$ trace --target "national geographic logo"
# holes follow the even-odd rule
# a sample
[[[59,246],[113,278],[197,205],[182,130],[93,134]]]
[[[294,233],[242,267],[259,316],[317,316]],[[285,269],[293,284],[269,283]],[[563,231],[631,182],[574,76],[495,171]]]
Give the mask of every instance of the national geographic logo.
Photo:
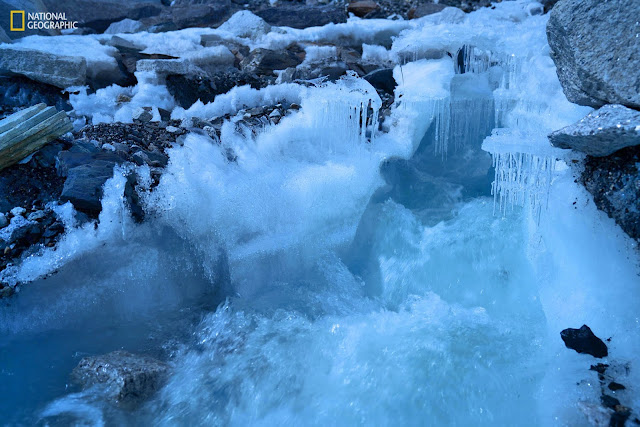
[[[12,10],[10,13],[10,29],[11,31],[40,30],[52,30],[75,29],[77,28],[77,21],[71,21],[66,18],[66,13],[63,12],[59,13],[43,12],[27,13],[23,10]]]

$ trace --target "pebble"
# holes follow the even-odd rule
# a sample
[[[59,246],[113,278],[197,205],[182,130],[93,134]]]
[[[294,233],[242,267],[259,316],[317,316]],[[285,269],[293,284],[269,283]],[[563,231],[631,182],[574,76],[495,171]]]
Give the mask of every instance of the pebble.
[[[174,133],[178,132],[180,129],[178,127],[172,126],[167,126],[166,129],[167,132]]]
[[[37,221],[45,217],[46,215],[44,211],[42,210],[37,210],[39,211],[35,211],[28,215],[27,219],[30,221]]]

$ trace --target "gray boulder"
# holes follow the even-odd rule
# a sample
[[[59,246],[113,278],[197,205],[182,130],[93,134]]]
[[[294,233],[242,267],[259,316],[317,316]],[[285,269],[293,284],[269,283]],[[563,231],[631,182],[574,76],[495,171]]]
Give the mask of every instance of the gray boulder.
[[[34,50],[22,50],[14,48],[10,45],[5,46],[0,46],[0,75],[22,75],[36,81],[52,85],[63,89],[71,86],[84,85],[86,80],[86,75],[87,67],[86,60],[82,57],[63,56]]]
[[[589,114],[578,122],[550,134],[549,139],[554,146],[561,148],[568,148],[583,152],[589,155],[600,157],[609,155],[625,147],[640,145],[640,112],[623,106],[614,104],[605,106]]]
[[[71,374],[73,381],[85,388],[97,385],[106,386],[107,395],[122,405],[127,406],[137,405],[149,397],[162,386],[169,370],[168,365],[162,362],[147,356],[136,355],[123,351],[115,351],[104,355],[83,358]]]
[[[344,8],[334,5],[318,6],[296,5],[287,5],[268,8],[255,13],[269,24],[277,26],[283,26],[300,29],[309,27],[322,26],[331,23],[342,23],[346,22],[347,14]]]
[[[552,9],[547,27],[547,35],[551,51],[551,55],[557,67],[557,73],[566,96],[570,101],[578,104],[599,107],[607,103],[620,104],[634,108],[640,108],[640,44],[638,20],[640,16],[640,2],[636,0],[561,0]]]

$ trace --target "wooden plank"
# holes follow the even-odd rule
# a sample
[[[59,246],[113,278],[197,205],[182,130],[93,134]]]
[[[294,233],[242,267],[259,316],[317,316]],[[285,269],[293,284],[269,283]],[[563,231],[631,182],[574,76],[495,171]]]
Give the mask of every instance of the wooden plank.
[[[29,131],[32,128],[57,113],[57,110],[53,107],[48,107],[38,112],[33,116],[16,125],[11,129],[5,132],[0,135],[0,151],[10,146],[17,141],[22,140],[22,135]]]

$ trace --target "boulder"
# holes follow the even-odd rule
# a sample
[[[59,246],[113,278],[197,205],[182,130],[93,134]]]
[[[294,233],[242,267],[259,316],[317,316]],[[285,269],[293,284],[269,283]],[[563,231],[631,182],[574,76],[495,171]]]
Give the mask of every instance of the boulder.
[[[115,163],[102,160],[97,160],[90,163],[81,165],[68,170],[66,180],[60,198],[62,202],[71,202],[76,209],[89,215],[95,217],[102,211],[101,199],[103,194],[103,186],[106,181],[113,176],[113,170]]]
[[[127,18],[120,21],[110,24],[108,28],[105,30],[105,34],[135,33],[143,30],[144,24],[139,21]]]
[[[640,3],[636,0],[561,0],[552,9],[547,26],[547,35],[552,57],[557,67],[557,73],[565,94],[570,101],[582,105],[598,107],[608,103],[619,104],[638,109],[640,104],[640,42],[638,20],[640,13]]]
[[[393,76],[393,68],[386,68],[384,69],[379,69],[371,72],[364,76],[364,79],[368,81],[374,88],[381,90],[389,94],[393,95],[397,84]]]
[[[112,23],[120,21],[124,19],[139,20],[158,15],[166,8],[159,0],[140,1],[136,0],[42,0],[49,11],[65,12],[67,19],[78,22],[79,27],[87,27],[92,29],[99,33],[104,32]]]
[[[7,46],[0,46],[0,75],[21,75],[36,81],[52,85],[63,89],[72,86],[81,86],[85,84],[87,73],[87,67],[86,60],[82,57],[57,55],[45,52],[27,49],[19,49],[9,45]]]
[[[408,19],[416,19],[421,18],[425,16],[440,12],[447,7],[445,4],[437,3],[422,3],[416,7],[411,9],[408,14]]]
[[[161,388],[168,374],[169,369],[168,365],[151,357],[132,354],[124,351],[115,351],[104,355],[83,358],[71,374],[72,380],[84,388],[96,385],[101,385],[105,387],[107,395],[121,405],[132,406],[139,404]]]
[[[217,27],[228,19],[237,8],[231,4],[231,0],[219,0],[212,2],[206,2],[195,0],[175,0],[170,9],[170,13],[162,16],[162,18],[171,20],[178,29],[190,27]]]
[[[579,353],[589,354],[597,358],[602,358],[608,356],[608,350],[606,344],[599,338],[595,335],[587,325],[583,325],[580,329],[567,328],[561,332],[561,337],[566,347],[574,350]]]
[[[331,23],[342,23],[346,22],[347,15],[344,9],[334,5],[318,6],[296,5],[287,5],[268,8],[255,13],[269,24],[277,26],[283,26],[300,29],[309,27],[322,26]]]
[[[379,5],[375,1],[369,0],[362,0],[349,3],[347,10],[349,13],[353,13],[356,16],[361,17],[365,17],[365,16],[379,8]]]
[[[272,75],[274,70],[280,70],[296,66],[302,63],[302,59],[293,51],[289,49],[285,50],[274,50],[259,48],[254,50],[245,58],[241,61],[240,65],[244,71],[261,75]]]
[[[59,112],[53,107],[48,107],[44,104],[39,104],[22,110],[0,121],[0,170],[13,165],[41,148],[45,145],[73,129],[72,125],[65,112]]]
[[[554,146],[561,148],[568,148],[583,152],[589,155],[598,157],[607,156],[625,147],[640,145],[640,112],[620,105],[613,104],[604,106],[588,115],[578,122],[554,132],[548,136]]]
[[[0,0],[0,34],[4,34],[4,37],[0,37],[0,42],[5,42],[8,40],[2,40],[6,37],[9,41],[32,35],[54,35],[58,33],[54,30],[31,30],[25,27],[25,31],[11,31],[10,21],[11,11],[14,10],[22,10],[26,13],[48,12],[47,8],[41,0]]]
[[[252,37],[252,38],[266,34],[271,30],[271,26],[261,18],[246,10],[236,12],[236,13],[232,16],[217,29],[226,31],[238,37]]]
[[[27,107],[36,105],[42,103],[53,106],[57,109],[68,111],[72,110],[72,106],[69,102],[67,93],[63,93],[60,88],[47,84],[34,81],[23,76],[5,76],[0,78],[0,105],[6,109],[18,107]]]

